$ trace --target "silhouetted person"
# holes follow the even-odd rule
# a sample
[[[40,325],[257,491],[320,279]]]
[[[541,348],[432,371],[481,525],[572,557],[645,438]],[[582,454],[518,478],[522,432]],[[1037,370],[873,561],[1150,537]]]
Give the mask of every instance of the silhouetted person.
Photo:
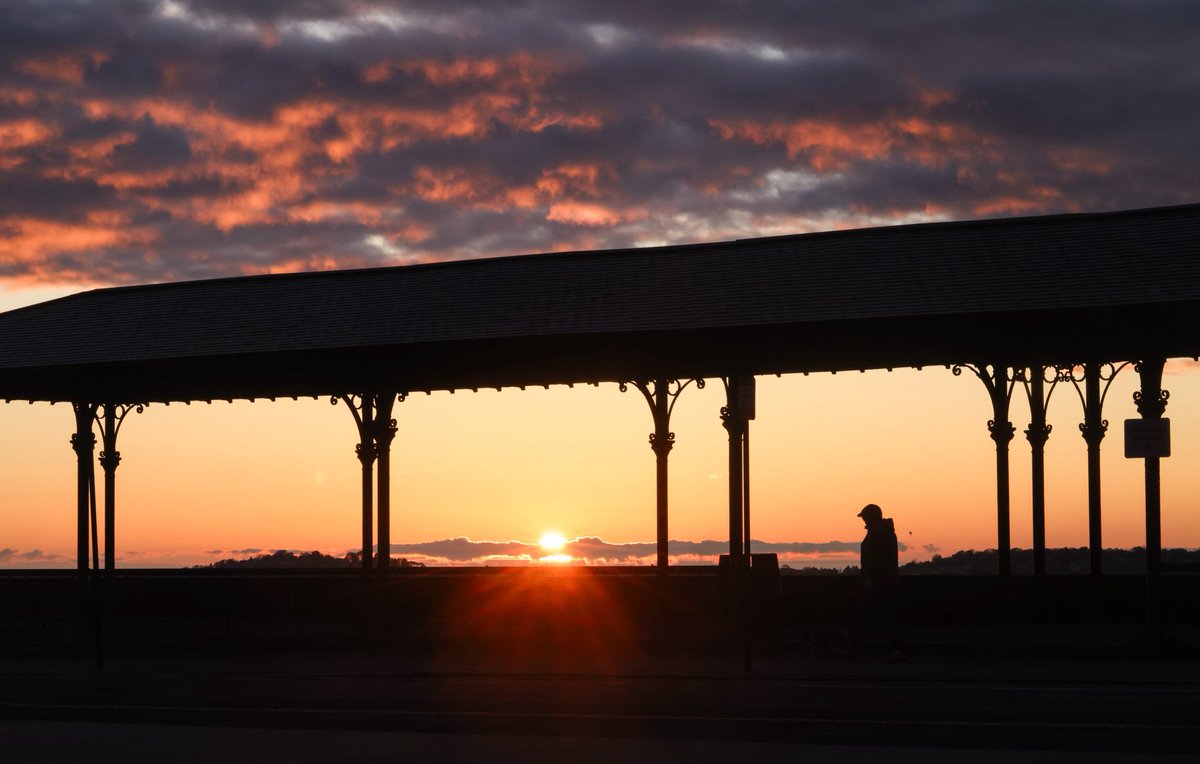
[[[869,628],[887,633],[894,651],[893,657],[901,657],[903,645],[899,620],[899,597],[898,545],[893,520],[882,516],[882,510],[876,504],[868,504],[857,514],[864,522],[867,532],[861,544],[861,586],[858,620],[852,640],[852,649],[858,651]]]

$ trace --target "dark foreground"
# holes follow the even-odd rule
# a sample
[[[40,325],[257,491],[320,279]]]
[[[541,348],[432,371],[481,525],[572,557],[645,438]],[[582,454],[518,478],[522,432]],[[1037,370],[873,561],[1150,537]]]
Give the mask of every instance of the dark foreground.
[[[147,596],[133,613],[134,599],[114,599],[104,627],[104,671],[95,670],[94,620],[65,618],[62,608],[15,596],[11,585],[6,619],[0,669],[0,739],[14,761],[189,761],[370,760],[410,753],[462,760],[481,758],[594,761],[712,760],[759,752],[764,758],[855,761],[886,749],[889,760],[949,761],[967,748],[978,761],[1030,761],[1036,751],[1055,761],[1087,760],[1191,760],[1200,737],[1200,632],[1189,616],[1169,624],[1165,639],[1150,640],[1135,615],[1096,617],[1091,604],[1074,602],[1075,612],[1026,602],[986,581],[977,588],[1009,609],[1001,620],[974,596],[960,605],[944,591],[969,584],[938,584],[942,618],[908,619],[905,660],[893,661],[880,634],[857,656],[842,655],[847,624],[829,606],[853,595],[842,583],[801,585],[805,590],[782,593],[774,619],[760,619],[747,672],[745,635],[725,622],[713,577],[683,583],[687,596],[656,591],[653,577],[626,579],[480,575],[449,584],[385,583],[245,579],[225,605],[207,582],[137,584],[124,592],[158,593],[175,611]],[[338,589],[359,603],[320,618],[293,604],[291,617],[280,597],[327,600]],[[445,597],[457,603],[453,615],[428,610]],[[245,610],[247,591],[262,599],[259,613]]]

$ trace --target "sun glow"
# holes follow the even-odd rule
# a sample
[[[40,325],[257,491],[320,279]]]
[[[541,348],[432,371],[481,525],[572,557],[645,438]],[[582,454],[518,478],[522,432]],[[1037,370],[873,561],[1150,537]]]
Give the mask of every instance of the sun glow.
[[[573,556],[564,552],[567,540],[563,534],[557,531],[545,531],[537,542],[543,551],[542,555],[538,558],[538,562],[554,564],[565,564],[574,561]]]
[[[544,551],[554,553],[560,552],[566,544],[566,538],[562,533],[555,531],[545,531],[539,539],[539,545]]]

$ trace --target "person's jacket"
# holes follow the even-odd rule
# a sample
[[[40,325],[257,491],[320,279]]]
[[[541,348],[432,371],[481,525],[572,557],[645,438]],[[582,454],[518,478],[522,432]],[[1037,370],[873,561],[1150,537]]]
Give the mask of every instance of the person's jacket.
[[[861,572],[866,581],[872,584],[886,584],[895,583],[898,578],[898,547],[893,520],[889,518],[882,518],[868,525],[867,532],[861,546]]]

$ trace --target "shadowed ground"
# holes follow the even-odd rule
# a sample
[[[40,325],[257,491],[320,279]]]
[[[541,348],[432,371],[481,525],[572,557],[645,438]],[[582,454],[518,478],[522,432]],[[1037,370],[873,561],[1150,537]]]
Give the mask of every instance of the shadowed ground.
[[[153,760],[154,745],[187,744],[199,726],[262,760],[291,746],[313,752],[361,738],[364,757],[378,746],[420,752],[446,744],[528,757],[529,751],[604,750],[625,760],[666,751],[695,751],[694,761],[745,740],[779,753],[778,746],[833,747],[842,756],[864,746],[918,751],[961,748],[1008,753],[1031,751],[1191,754],[1199,736],[1200,666],[1196,625],[1181,618],[1170,624],[1165,641],[1147,642],[1131,598],[1124,618],[1118,581],[1111,618],[1080,620],[1089,603],[1055,613],[1052,599],[1021,605],[1026,592],[985,579],[975,590],[993,598],[994,607],[938,594],[943,617],[910,622],[908,659],[891,663],[879,636],[860,657],[839,654],[854,591],[844,582],[784,587],[774,620],[763,620],[752,643],[752,668],[746,672],[744,634],[726,625],[719,578],[710,574],[663,585],[650,575],[573,574],[418,576],[383,582],[321,578],[305,583],[294,577],[209,581],[158,576],[157,583],[113,582],[112,615],[105,622],[105,669],[95,671],[91,621],[57,618],[51,605],[8,609],[0,674],[0,728],[6,740],[50,753],[70,738],[102,741],[116,729],[134,730]],[[339,593],[349,604],[321,616],[309,609]],[[968,581],[932,585],[969,592]],[[918,614],[931,603],[919,599],[908,612]]]

